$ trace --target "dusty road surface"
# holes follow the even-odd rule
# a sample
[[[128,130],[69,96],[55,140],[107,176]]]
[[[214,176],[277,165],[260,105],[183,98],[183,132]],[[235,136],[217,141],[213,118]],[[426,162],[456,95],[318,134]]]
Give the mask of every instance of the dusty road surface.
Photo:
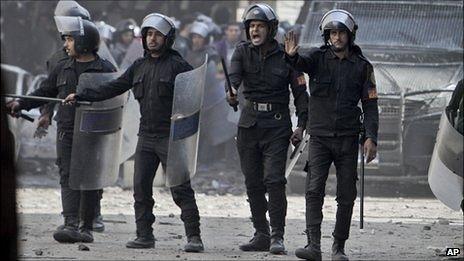
[[[124,244],[135,235],[132,192],[118,187],[105,189],[102,205],[102,212],[106,226],[105,233],[94,233],[95,243],[86,244],[88,251],[79,250],[79,244],[60,244],[53,240],[52,235],[55,228],[63,222],[60,213],[61,202],[59,188],[17,188],[17,204],[20,221],[20,230],[19,239],[20,247],[19,260],[72,260],[77,259],[92,260],[296,260],[294,249],[305,245],[304,197],[300,196],[289,196],[285,243],[288,250],[287,255],[271,255],[265,252],[246,253],[239,250],[238,245],[249,240],[252,230],[248,205],[244,195],[210,195],[196,193],[201,216],[203,240],[206,248],[204,253],[196,254],[182,252],[185,239],[182,223],[179,217],[180,212],[173,202],[167,189],[154,189],[156,203],[154,211],[157,216],[155,226],[156,248],[144,250],[126,249]],[[353,260],[441,260],[450,258],[444,256],[444,248],[449,247],[459,247],[462,255],[455,259],[463,260],[463,212],[452,211],[435,199],[374,198],[369,196],[365,201],[365,223],[363,231],[359,229],[359,202],[356,202],[350,238],[346,245],[347,253]],[[324,221],[322,229],[322,247],[324,259],[330,259],[331,234],[334,224],[336,205],[334,198],[327,195],[324,208]]]

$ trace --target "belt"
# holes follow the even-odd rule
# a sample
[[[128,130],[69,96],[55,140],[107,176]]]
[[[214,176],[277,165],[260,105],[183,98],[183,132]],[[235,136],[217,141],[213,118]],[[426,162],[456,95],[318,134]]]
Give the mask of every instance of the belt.
[[[284,104],[272,103],[267,103],[253,102],[246,100],[246,105],[251,106],[254,110],[262,112],[268,112],[278,110],[286,107],[287,108],[288,108],[288,104],[287,106],[282,105]]]

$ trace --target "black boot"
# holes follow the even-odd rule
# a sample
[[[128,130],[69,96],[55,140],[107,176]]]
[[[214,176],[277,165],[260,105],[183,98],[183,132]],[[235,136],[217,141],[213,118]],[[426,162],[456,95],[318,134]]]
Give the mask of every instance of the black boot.
[[[81,235],[78,230],[79,220],[77,216],[72,216],[70,217],[65,217],[65,223],[63,228],[59,230],[60,226],[54,233],[53,236],[55,240],[61,243],[71,243],[80,242],[81,240]]]
[[[197,253],[205,251],[204,250],[204,246],[202,241],[200,235],[195,235],[187,238],[187,243],[184,248],[185,251],[188,252],[193,252]]]
[[[269,234],[265,234],[260,232],[256,232],[254,236],[250,241],[249,243],[241,245],[238,247],[243,251],[269,251],[270,247],[270,238]]]
[[[345,261],[349,260],[348,257],[345,253],[344,247],[345,245],[345,240],[339,240],[335,238],[332,246],[332,260],[340,260]]]
[[[153,233],[152,222],[148,222],[144,221],[145,222],[136,222],[136,231],[137,237],[133,240],[127,242],[126,245],[127,248],[154,248],[155,246],[155,239],[153,235]]]
[[[149,248],[155,248],[155,240],[153,235],[145,235],[141,236],[138,236],[133,240],[127,242],[126,245],[127,248],[134,248],[138,249]]]
[[[81,241],[81,242],[88,243],[92,243],[94,240],[93,236],[90,229],[84,228],[84,227],[80,229]]]
[[[94,240],[92,233],[92,221],[90,217],[87,217],[87,220],[84,220],[79,230],[81,237],[81,242],[88,243],[92,243]]]
[[[97,232],[104,232],[105,228],[105,226],[103,222],[103,219],[101,215],[98,215],[94,218],[92,226],[92,231]]]
[[[320,226],[319,229],[315,228],[311,229],[312,231],[307,230],[305,231],[307,235],[308,243],[304,248],[297,248],[295,251],[295,255],[299,258],[309,260],[322,260],[321,250],[320,245],[320,241],[321,237]]]
[[[285,254],[285,249],[284,242],[283,238],[279,237],[277,237],[271,239],[270,249],[270,253],[275,254]]]
[[[105,226],[103,222],[103,219],[101,215],[101,202],[103,190],[100,190],[98,193],[98,198],[97,205],[95,211],[95,217],[93,221],[92,230],[92,231],[97,232],[104,232],[105,228]]]
[[[283,237],[284,234],[283,229],[273,229],[272,235],[271,236],[270,253],[275,254],[285,254],[285,249]]]

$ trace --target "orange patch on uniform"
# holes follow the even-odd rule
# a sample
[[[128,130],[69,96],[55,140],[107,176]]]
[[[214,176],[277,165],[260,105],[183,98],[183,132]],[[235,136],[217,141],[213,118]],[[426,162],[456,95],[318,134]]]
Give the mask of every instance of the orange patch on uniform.
[[[300,75],[302,76],[297,77],[297,84],[300,85],[306,85],[306,81],[304,77],[304,75]]]
[[[377,93],[376,88],[370,88],[368,91],[368,98],[370,99],[374,99],[378,98],[378,97]]]

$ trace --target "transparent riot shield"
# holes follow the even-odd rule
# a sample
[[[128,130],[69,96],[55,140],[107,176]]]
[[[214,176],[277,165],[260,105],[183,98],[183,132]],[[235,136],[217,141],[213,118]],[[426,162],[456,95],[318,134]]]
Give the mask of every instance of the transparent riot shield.
[[[226,101],[226,94],[224,90],[224,83],[216,79],[216,63],[213,61],[209,61],[207,67],[205,87],[204,98],[202,109],[201,122],[202,132],[200,146],[204,146],[207,148],[211,148],[232,139],[236,135],[237,129],[236,124],[227,120],[229,111],[233,111]]]
[[[178,75],[175,80],[173,104],[172,112],[168,154],[166,170],[166,186],[171,187],[180,185],[190,180],[196,173],[198,146],[200,127],[199,128],[200,116],[203,100],[207,62],[208,58],[206,56],[205,63],[196,69]]]
[[[119,163],[122,164],[135,154],[136,147],[138,139],[137,133],[138,133],[140,122],[140,117],[141,117],[139,105],[132,92],[133,91],[129,91],[127,96],[127,100],[124,107],[122,125],[122,138],[121,151],[119,159]]]
[[[115,68],[119,69],[119,68],[107,45],[104,41],[100,41],[99,49],[97,53],[100,57],[106,60],[107,60],[115,66]]]
[[[137,38],[134,38],[133,42],[131,44],[128,48],[126,53],[119,67],[122,70],[126,70],[129,66],[133,64],[133,62],[139,58],[143,57],[144,51],[141,39]]]
[[[69,184],[72,189],[83,190],[96,190],[115,183],[118,177],[119,167],[119,160],[122,136],[121,126],[122,122],[123,108],[127,98],[127,93],[99,102],[94,102],[89,106],[82,105],[76,108],[74,132],[72,148],[70,173]],[[80,75],[77,90],[78,91],[84,88],[97,88],[102,83],[113,80],[119,76],[120,72],[114,73],[85,73]]]
[[[136,99],[135,99],[132,91],[128,91],[128,98],[124,108],[122,128],[123,132],[123,137],[120,161],[121,164],[128,160],[135,152],[138,139],[137,133],[138,133],[140,122],[140,117],[141,117],[139,105]],[[143,49],[141,40],[139,38],[135,38],[129,47],[120,65],[120,70],[124,72],[134,61],[143,56]]]
[[[451,124],[445,112],[443,112],[440,123],[436,141],[428,173],[428,182],[431,189],[435,196],[442,202],[453,210],[459,210],[463,197],[463,137]]]
[[[288,178],[296,164],[300,158],[300,157],[307,149],[308,151],[307,146],[309,142],[310,136],[309,134],[305,134],[302,141],[294,148],[292,149],[293,146],[290,143],[289,147],[289,151],[287,159],[287,164],[286,168],[285,177]]]

